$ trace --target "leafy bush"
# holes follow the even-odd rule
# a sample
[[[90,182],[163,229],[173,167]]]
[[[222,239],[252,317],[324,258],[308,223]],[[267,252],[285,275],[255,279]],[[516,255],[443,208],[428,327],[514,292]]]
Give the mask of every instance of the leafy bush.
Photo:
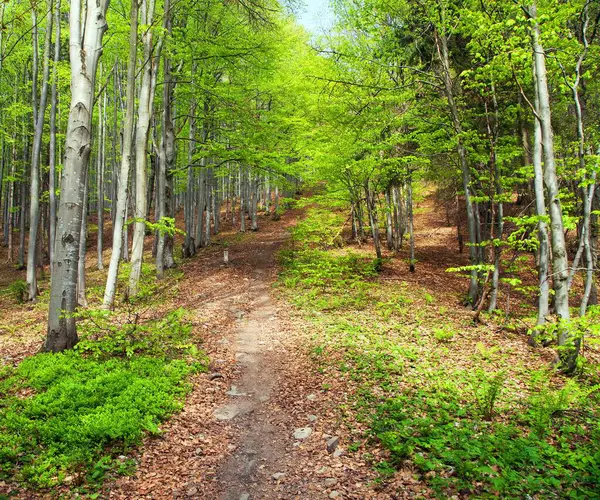
[[[106,333],[94,341],[91,334],[74,350],[59,354],[43,353],[26,359],[15,369],[0,375],[0,392],[7,395],[0,403],[0,480],[13,479],[39,487],[51,487],[64,481],[67,476],[75,476],[75,483],[99,482],[109,470],[127,471],[127,464],[115,458],[139,442],[146,433],[158,434],[160,422],[181,407],[183,397],[189,388],[184,379],[191,373],[203,369],[205,365],[198,351],[191,348],[189,327],[181,321],[182,313],[177,311],[160,321],[139,328],[140,337],[133,337],[116,330]],[[141,339],[143,330],[150,336],[147,340]]]
[[[285,287],[294,291],[294,300],[297,305],[306,305],[319,310],[332,310],[348,307],[363,308],[367,301],[367,291],[372,285],[366,279],[376,276],[375,261],[371,259],[365,259],[353,254],[340,256],[333,256],[324,251],[307,249],[298,252],[292,251],[285,251],[280,253],[280,258],[284,268],[279,278],[280,283]]]
[[[518,498],[537,495],[541,498],[597,498],[600,485],[600,451],[597,444],[600,440],[600,427],[596,415],[585,411],[575,418],[558,419],[556,415],[544,423],[553,439],[544,439],[513,421],[488,422],[478,419],[481,414],[479,395],[475,405],[466,402],[464,393],[452,383],[448,382],[422,389],[414,390],[389,400],[379,407],[372,425],[373,432],[391,452],[392,464],[397,465],[408,459],[415,464],[440,498],[447,498],[458,492],[480,498],[496,496],[507,498]],[[493,398],[486,397],[482,401],[488,405]]]
[[[19,279],[10,284],[4,291],[4,294],[7,295],[12,296],[17,303],[20,304],[24,303],[27,295],[28,287],[27,282]]]
[[[345,219],[344,215],[338,212],[333,212],[323,208],[318,207],[308,209],[306,218],[299,222],[292,231],[292,236],[296,242],[301,242],[304,246],[324,249],[343,246],[343,242],[341,237],[341,233]]]

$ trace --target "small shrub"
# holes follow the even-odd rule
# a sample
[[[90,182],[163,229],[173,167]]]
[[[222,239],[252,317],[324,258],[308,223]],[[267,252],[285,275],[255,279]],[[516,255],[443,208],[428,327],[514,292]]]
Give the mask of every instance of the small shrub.
[[[447,342],[451,341],[454,337],[455,336],[455,332],[447,327],[442,327],[444,328],[438,328],[434,330],[434,338],[439,342]]]
[[[4,294],[10,296],[19,304],[23,304],[25,301],[27,296],[28,288],[27,282],[24,280],[17,280],[12,283],[4,290]]]
[[[502,371],[495,373],[488,374],[482,370],[478,370],[475,375],[471,385],[475,396],[475,400],[478,411],[481,417],[487,420],[491,420],[494,414],[495,406],[500,395],[506,379],[506,374]]]
[[[206,359],[190,339],[191,327],[183,321],[184,312],[178,310],[157,321],[146,324],[129,325],[120,329],[115,326],[93,334],[89,317],[82,341],[75,349],[58,354],[44,353],[25,359],[17,368],[0,372],[0,392],[6,395],[0,402],[0,480],[14,480],[41,488],[53,487],[64,481],[67,476],[75,477],[74,484],[99,483],[109,472],[125,473],[131,470],[131,461],[116,459],[142,440],[145,433],[158,434],[160,422],[181,408],[183,398],[190,386],[184,382],[189,374],[205,369]],[[109,325],[109,318],[103,318],[104,323]]]

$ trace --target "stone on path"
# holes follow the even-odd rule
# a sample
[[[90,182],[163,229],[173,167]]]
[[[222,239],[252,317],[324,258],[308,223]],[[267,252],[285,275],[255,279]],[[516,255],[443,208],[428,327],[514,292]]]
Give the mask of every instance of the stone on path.
[[[227,393],[227,395],[232,396],[247,396],[247,393],[241,392],[238,389],[236,385],[232,385],[230,389]]]
[[[299,428],[295,430],[293,435],[295,439],[299,440],[303,440],[307,439],[311,435],[313,431],[310,427],[305,427],[303,428]]]
[[[220,408],[214,412],[214,417],[218,420],[224,420],[222,421],[230,420],[236,417],[241,411],[238,407],[234,406],[227,406]]]
[[[327,450],[330,454],[336,451],[337,448],[339,444],[339,437],[335,436],[329,438],[326,442],[327,446]]]

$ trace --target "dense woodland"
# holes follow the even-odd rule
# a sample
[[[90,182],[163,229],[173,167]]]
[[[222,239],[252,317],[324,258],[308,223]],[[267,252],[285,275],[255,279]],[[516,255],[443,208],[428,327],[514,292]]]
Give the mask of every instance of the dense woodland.
[[[15,357],[0,368],[0,388],[6,396],[0,406],[0,487],[69,488],[73,470],[95,470],[115,441],[132,445],[178,409],[186,379],[211,366],[183,312],[168,307],[151,319],[152,300],[164,299],[188,264],[269,228],[292,214],[297,218],[288,248],[280,252],[279,296],[310,317],[318,309],[318,332],[341,333],[339,348],[312,347],[334,358],[347,351],[361,377],[394,363],[368,357],[378,350],[411,359],[395,336],[359,348],[354,334],[369,323],[369,307],[385,311],[382,328],[413,323],[395,309],[399,291],[410,302],[421,293],[415,284],[461,289],[437,311],[442,319],[450,306],[462,320],[461,326],[427,324],[441,350],[460,343],[453,331],[476,331],[479,340],[506,331],[525,352],[523,373],[511,374],[513,359],[494,359],[492,373],[470,364],[480,424],[460,426],[464,396],[437,385],[426,405],[411,407],[420,396],[390,384],[391,372],[368,381],[371,396],[354,408],[377,407],[369,438],[355,447],[368,453],[369,441],[389,455],[369,468],[380,473],[378,490],[393,497],[402,489],[397,475],[408,466],[425,486],[416,497],[600,498],[600,430],[597,417],[599,319],[597,279],[600,193],[596,188],[600,166],[600,4],[591,0],[397,0],[332,0],[335,22],[328,32],[310,34],[295,20],[302,4],[272,0],[96,0],[7,1],[0,3],[0,191],[3,305],[12,315],[35,308],[44,320],[44,341],[37,337],[39,354]],[[149,366],[120,365],[123,386],[162,387],[151,405],[136,407],[140,428],[109,431],[121,417],[108,418],[102,437],[63,441],[54,449],[40,425],[52,413],[43,406],[73,397],[51,385],[66,373],[75,378],[112,364],[111,358]],[[526,409],[549,400],[543,417],[518,417],[520,404],[507,398],[503,430],[494,427],[502,391],[516,394],[543,370],[546,385],[527,400]],[[426,243],[438,229],[427,226],[426,210],[450,230],[442,253]],[[455,444],[470,439],[489,423],[489,439],[474,451]],[[34,393],[47,396],[25,423],[23,402]],[[101,483],[81,474],[82,493],[97,491]],[[395,268],[416,288],[407,291],[388,274]],[[507,459],[499,442],[527,442]],[[464,431],[454,442],[445,438],[453,424]],[[373,295],[374,282],[385,283],[387,297]],[[437,300],[427,291],[424,308]],[[412,391],[428,378],[418,375]],[[412,407],[414,421],[401,412]],[[511,376],[517,388],[503,387]],[[195,266],[199,278],[208,269]]]

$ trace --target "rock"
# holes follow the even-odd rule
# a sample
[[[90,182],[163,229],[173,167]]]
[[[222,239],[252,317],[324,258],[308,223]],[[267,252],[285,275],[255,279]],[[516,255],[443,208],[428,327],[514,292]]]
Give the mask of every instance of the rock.
[[[305,398],[310,401],[315,401],[317,398],[318,397],[314,394],[310,394]]]
[[[221,420],[225,421],[227,420],[231,420],[237,416],[241,411],[238,407],[234,406],[226,406],[221,408],[220,408],[214,412],[214,416],[217,420]]]
[[[326,487],[330,487],[336,485],[338,481],[337,478],[326,478],[324,482]]]
[[[315,415],[310,415],[309,414],[308,419],[310,422],[314,422],[319,418]]]
[[[337,458],[341,457],[344,453],[344,450],[341,448],[337,448],[333,453],[333,457]]]
[[[244,493],[240,495],[239,500],[248,500],[250,499],[250,495],[248,493]]]
[[[280,472],[273,474],[272,477],[274,480],[278,481],[283,478],[286,474],[282,472]]]
[[[307,439],[311,435],[313,431],[310,427],[306,427],[302,428],[299,428],[294,431],[293,437],[298,440],[303,440]]]
[[[247,396],[247,393],[241,392],[240,393],[237,387],[238,386],[232,385],[230,389],[227,393],[227,395],[232,396]]]
[[[198,448],[195,450],[195,454],[199,456],[203,454],[203,450],[202,448]]]
[[[329,496],[330,499],[340,498],[342,494],[337,491],[332,491]]]
[[[329,454],[334,453],[338,447],[339,443],[339,438],[338,436],[334,436],[326,440],[327,450]]]
[[[192,497],[197,495],[198,494],[198,490],[195,486],[191,487],[186,490],[186,494],[188,497]]]
[[[216,372],[209,374],[209,380],[213,381],[213,380],[217,379],[221,379],[225,377],[220,373]]]

